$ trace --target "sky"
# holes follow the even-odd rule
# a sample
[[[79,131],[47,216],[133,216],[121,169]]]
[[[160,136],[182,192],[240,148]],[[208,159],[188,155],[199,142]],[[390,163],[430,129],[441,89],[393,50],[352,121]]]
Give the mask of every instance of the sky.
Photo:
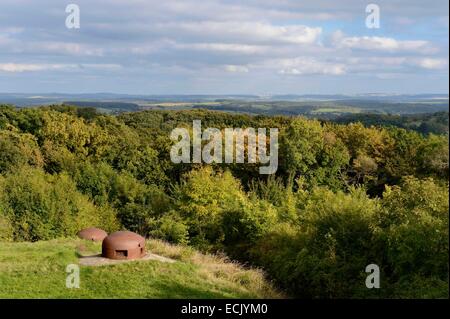
[[[386,0],[372,1],[350,0],[262,0],[233,1],[217,0],[158,0],[0,0],[0,92],[5,93],[88,93],[103,92],[137,94],[249,94],[268,95],[279,94],[448,93],[449,79],[449,9],[447,0]],[[80,8],[80,28],[66,28],[66,7],[74,3]],[[379,28],[368,28],[366,24],[366,6],[371,3],[379,7]]]

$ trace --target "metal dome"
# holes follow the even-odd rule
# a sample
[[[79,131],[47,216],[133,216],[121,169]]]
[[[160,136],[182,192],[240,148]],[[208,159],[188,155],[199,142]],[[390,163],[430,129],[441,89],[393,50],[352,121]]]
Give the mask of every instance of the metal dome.
[[[119,231],[111,234],[104,239],[102,243],[102,256],[107,258],[114,259],[135,259],[143,257],[145,254],[145,238],[135,233],[128,231]]]
[[[108,234],[103,230],[98,228],[92,227],[81,230],[76,235],[80,238],[93,241],[102,241]]]

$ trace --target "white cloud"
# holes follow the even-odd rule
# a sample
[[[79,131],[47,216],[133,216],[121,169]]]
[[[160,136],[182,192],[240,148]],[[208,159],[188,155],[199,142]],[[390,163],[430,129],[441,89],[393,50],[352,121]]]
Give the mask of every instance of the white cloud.
[[[224,67],[225,71],[232,73],[247,73],[249,72],[249,68],[245,66],[239,65],[227,65]]]
[[[368,36],[352,37],[345,36],[341,31],[335,31],[332,36],[332,44],[338,48],[346,48],[362,50],[374,51],[397,52],[403,52],[408,51],[414,53],[436,53],[437,49],[430,42],[422,40],[399,40],[389,37]]]
[[[7,63],[3,63],[5,64],[0,64],[0,71],[5,72],[16,73],[20,72],[33,71],[40,71],[45,69],[49,67],[44,65],[34,64],[27,64]]]
[[[310,27],[302,25],[292,25],[282,26],[265,23],[249,21],[228,21],[224,22],[218,21],[201,21],[199,22],[182,22],[162,23],[157,25],[157,29],[164,32],[169,32],[174,35],[178,34],[188,38],[191,37],[197,37],[203,39],[219,38],[225,40],[236,43],[280,43],[307,44],[316,42],[321,34],[322,29],[317,27]]]
[[[254,54],[263,53],[270,49],[270,47],[263,46],[242,44],[228,43],[193,43],[189,44],[174,44],[173,47],[180,49],[189,49],[205,51],[229,52],[233,53],[248,54]]]
[[[116,70],[121,69],[121,66],[116,64],[41,64],[19,63],[0,63],[0,72],[16,73],[27,72],[31,72],[49,70],[56,70],[79,69],[105,70]]]
[[[60,82],[71,83],[70,89],[96,90],[104,86],[110,90],[139,90],[144,92],[159,85],[167,91],[191,86],[201,90],[216,86],[220,92],[229,85],[230,74],[237,89],[273,90],[296,89],[301,81],[310,81],[310,77],[301,75],[320,74],[320,90],[328,90],[326,81],[338,84],[331,91],[340,86],[353,90],[357,87],[370,87],[369,81],[360,81],[363,77],[380,79],[403,78],[413,81],[425,75],[439,79],[438,83],[423,83],[433,89],[448,82],[448,4],[440,0],[432,0],[426,7],[418,0],[394,0],[382,4],[382,30],[371,30],[364,28],[365,6],[358,0],[334,2],[327,0],[302,1],[294,0],[248,0],[244,1],[212,0],[200,4],[193,0],[176,0],[163,2],[156,0],[101,0],[99,4],[88,0],[77,0],[82,10],[81,30],[69,30],[64,27],[65,11],[53,0],[42,0],[36,3],[30,0],[1,0],[0,5],[0,80],[3,87],[38,87],[47,78],[56,88],[41,86],[52,91],[57,90]],[[39,83],[27,72],[41,72]],[[336,31],[336,25],[343,25],[349,34]],[[204,78],[206,85],[195,86],[197,78]],[[97,75],[105,77],[103,82],[91,80]],[[385,82],[379,81],[381,91]],[[298,77],[280,75],[299,75]]]
[[[351,66],[353,70],[374,70],[384,68],[394,69],[398,69],[410,66],[419,67],[425,69],[433,70],[444,69],[448,66],[448,59],[425,57],[423,58],[407,56],[399,56],[397,57],[379,57],[357,58],[351,58],[345,59],[347,65]]]
[[[265,66],[271,68],[276,68],[279,74],[298,75],[311,75],[315,74],[328,75],[342,75],[346,73],[346,66],[342,63],[337,63],[329,61],[321,60],[315,58],[307,57],[296,57],[298,58],[286,59],[282,59],[272,60],[265,63]]]
[[[91,56],[96,56],[100,57],[103,56],[103,48],[95,47],[91,45],[85,45],[77,43],[57,42],[42,42],[33,44],[30,49],[38,50],[42,50],[46,52],[57,53],[63,53],[68,55]]]
[[[418,59],[416,63],[419,66],[426,69],[443,69],[447,67],[448,66],[448,62],[446,59],[432,58],[424,58],[422,59]]]

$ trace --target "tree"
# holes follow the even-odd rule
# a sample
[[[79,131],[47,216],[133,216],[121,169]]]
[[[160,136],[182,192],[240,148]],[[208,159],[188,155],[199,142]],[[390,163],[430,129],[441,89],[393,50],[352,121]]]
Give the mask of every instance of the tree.
[[[283,223],[273,228],[268,235],[260,239],[251,252],[252,257],[295,296],[304,297],[340,298],[357,295],[359,291],[367,290],[364,285],[364,270],[367,265],[377,261],[377,257],[372,250],[373,246],[375,214],[378,209],[378,201],[370,199],[361,188],[353,189],[347,194],[341,191],[335,193],[323,187],[316,187],[309,191],[301,190],[297,193],[297,199],[298,219],[296,223]]]
[[[74,236],[81,228],[96,226],[111,232],[119,227],[114,210],[107,206],[95,206],[84,196],[77,191],[75,184],[67,174],[51,175],[46,173],[41,170],[27,167],[23,167],[16,173],[7,175],[0,179],[0,210],[0,216],[7,216],[13,228],[14,240],[25,240],[29,241],[44,240],[64,236]]]
[[[382,200],[382,209],[377,216],[379,230],[379,235],[386,253],[386,261],[389,265],[392,279],[400,282],[414,279],[415,275],[427,278],[434,277],[444,281],[448,279],[448,241],[449,213],[448,188],[436,184],[434,180],[429,178],[422,180],[410,176],[404,178],[401,186],[387,187]]]
[[[33,135],[25,133],[20,133],[13,127],[9,125],[9,130],[0,130],[0,173],[6,172],[23,165],[28,164],[37,167],[42,167],[44,161],[36,140]]]
[[[233,177],[229,171],[221,171],[215,172],[208,166],[201,169],[186,174],[182,182],[174,191],[174,196],[176,200],[176,210],[189,227],[190,242],[203,249],[208,250],[224,249],[225,242],[231,248],[244,242],[251,243],[267,230],[267,226],[275,222],[276,213],[272,206],[256,201],[251,203],[242,188],[238,180]]]
[[[334,189],[338,189],[342,187],[343,181],[341,177],[341,171],[347,166],[349,159],[349,155],[346,146],[334,132],[325,130],[329,127],[323,128],[319,121],[296,118],[289,125],[282,133],[281,138],[280,163],[285,172],[295,178],[300,177],[309,185],[328,185]]]

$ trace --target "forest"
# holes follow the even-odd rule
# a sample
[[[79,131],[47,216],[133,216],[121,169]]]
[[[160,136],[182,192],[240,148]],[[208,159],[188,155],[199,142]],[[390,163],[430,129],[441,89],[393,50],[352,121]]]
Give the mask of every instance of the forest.
[[[440,129],[411,130],[412,119],[401,125],[382,125],[379,119],[354,119],[339,123],[296,116],[273,116],[236,114],[200,109],[172,111],[160,110],[121,113],[117,115],[102,114],[91,108],[57,105],[21,109],[5,105],[0,107],[0,241],[29,242],[74,236],[82,227],[97,226],[109,231],[127,229],[148,237],[188,246],[210,253],[222,253],[249,266],[261,268],[274,283],[289,296],[305,298],[448,298],[448,246],[449,186],[448,129],[442,133],[442,120],[432,120]],[[177,127],[191,129],[193,120],[201,120],[203,126],[223,129],[229,127],[279,128],[279,166],[275,175],[259,175],[258,164],[175,164],[170,161],[171,130]],[[365,268],[370,264],[379,265],[381,273],[381,289],[367,289]]]

